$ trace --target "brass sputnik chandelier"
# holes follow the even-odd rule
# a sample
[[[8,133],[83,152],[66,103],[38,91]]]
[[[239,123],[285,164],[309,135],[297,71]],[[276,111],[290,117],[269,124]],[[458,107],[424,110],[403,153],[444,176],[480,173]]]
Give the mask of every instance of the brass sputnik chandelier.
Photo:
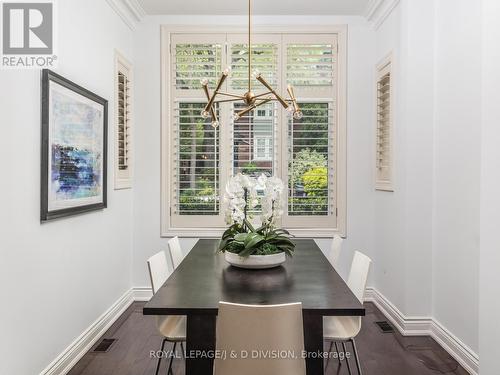
[[[201,113],[202,118],[207,118],[211,117],[213,128],[219,127],[219,121],[214,107],[214,103],[243,101],[246,106],[245,108],[233,114],[233,120],[236,121],[246,114],[258,107],[268,102],[277,101],[297,119],[301,119],[303,114],[299,107],[295,96],[293,87],[288,84],[287,91],[290,97],[289,99],[285,99],[277,93],[258,71],[252,72],[252,65],[251,60],[252,56],[251,45],[251,0],[248,3],[248,91],[243,95],[234,94],[221,91],[222,86],[229,75],[231,70],[230,68],[226,68],[219,79],[214,92],[210,94],[208,86],[208,79],[203,79],[201,83],[208,101]],[[252,75],[258,81],[268,90],[262,93],[256,94],[252,92]],[[221,96],[226,98],[216,99]]]

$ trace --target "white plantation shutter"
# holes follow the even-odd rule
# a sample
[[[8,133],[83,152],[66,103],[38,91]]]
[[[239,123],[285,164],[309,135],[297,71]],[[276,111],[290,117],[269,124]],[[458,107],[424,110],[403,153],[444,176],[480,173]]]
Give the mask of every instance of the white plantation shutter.
[[[286,165],[282,168],[287,171],[287,214],[283,221],[286,227],[299,228],[307,223],[318,228],[335,228],[337,224],[337,180],[338,176],[337,149],[337,135],[338,120],[336,108],[338,95],[336,79],[338,74],[338,53],[336,36],[328,35],[295,35],[284,37],[284,46],[286,83],[293,85],[303,114],[301,119],[288,118],[288,135],[286,143]]]
[[[330,43],[325,43],[309,44],[302,43],[300,44],[287,44],[287,81],[294,86],[329,86],[333,85],[333,66],[335,62],[334,57],[334,53],[335,45]]]
[[[304,115],[302,119],[298,120],[292,118],[289,122],[288,153],[289,167],[288,192],[289,196],[288,203],[288,216],[327,216],[334,213],[330,210],[335,206],[331,195],[332,191],[330,180],[334,180],[334,170],[333,166],[335,162],[333,122],[333,110],[330,103],[299,103]]]
[[[170,130],[171,147],[170,172],[170,199],[169,208],[171,219],[171,226],[177,228],[195,228],[201,226],[209,227],[213,226],[222,227],[223,223],[220,207],[221,184],[220,143],[220,128],[214,129],[211,125],[211,118],[203,119],[201,113],[207,101],[200,80],[208,78],[210,90],[214,89],[225,64],[225,35],[217,34],[198,35],[194,34],[172,35],[170,43],[171,61],[171,97],[170,106],[172,119]],[[217,116],[221,115],[220,110],[216,109]]]
[[[277,78],[278,66],[278,45],[273,43],[260,43],[252,45],[252,72],[259,71],[271,86],[276,87],[278,82]],[[235,43],[231,45],[231,62],[232,73],[230,86],[234,90],[246,90],[248,86],[248,44],[240,43]],[[254,78],[252,73],[252,87],[256,89],[261,89],[262,85]]]
[[[377,128],[376,151],[376,189],[391,191],[393,190],[392,183],[392,122],[391,115],[392,87],[391,64],[389,60],[378,67],[377,84]]]
[[[176,167],[172,174],[173,190],[173,217],[187,217],[187,219],[178,219],[179,224],[183,222],[189,222],[189,217],[202,216],[218,216],[220,212],[219,200],[220,192],[220,156],[219,151],[220,143],[219,128],[212,128],[210,119],[203,119],[200,114],[205,104],[201,102],[177,102],[174,115],[175,125],[173,140],[173,162]]]
[[[226,65],[225,42],[225,34],[208,34],[204,35],[194,34],[173,34],[170,43],[171,67],[171,83],[173,99],[186,97],[204,100],[205,98],[200,81],[204,79],[208,79],[210,89],[213,90],[220,76]]]
[[[215,43],[180,43],[175,45],[175,62],[174,66],[175,78],[175,88],[178,90],[196,90],[200,88],[200,80],[207,78],[209,82],[209,87],[213,88],[216,84],[217,80],[222,72],[221,68],[222,64],[222,45]]]
[[[115,109],[116,113],[115,140],[115,189],[131,188],[132,170],[131,146],[132,130],[132,70],[131,66],[122,56],[117,53],[115,59],[115,66],[116,98]]]

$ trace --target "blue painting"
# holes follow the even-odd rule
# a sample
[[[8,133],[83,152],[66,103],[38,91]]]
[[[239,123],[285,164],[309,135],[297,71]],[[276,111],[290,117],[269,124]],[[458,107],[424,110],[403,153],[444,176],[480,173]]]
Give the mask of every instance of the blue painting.
[[[50,114],[49,159],[48,211],[80,206],[87,204],[102,202],[103,186],[103,124],[104,110],[103,106],[55,82],[50,82],[50,100],[49,107]]]

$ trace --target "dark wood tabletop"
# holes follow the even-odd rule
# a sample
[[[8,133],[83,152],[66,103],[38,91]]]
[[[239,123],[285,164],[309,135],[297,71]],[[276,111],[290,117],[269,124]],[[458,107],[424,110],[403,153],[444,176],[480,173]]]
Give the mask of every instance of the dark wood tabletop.
[[[229,265],[225,260],[223,254],[216,254],[218,239],[201,239],[160,289],[145,306],[142,312],[146,315],[217,315],[219,301],[247,304],[276,304],[302,302],[304,314],[312,314],[326,316],[364,316],[366,311],[344,281],[330,264],[314,241],[309,239],[293,240],[296,244],[295,254],[283,266],[267,270],[243,270]]]

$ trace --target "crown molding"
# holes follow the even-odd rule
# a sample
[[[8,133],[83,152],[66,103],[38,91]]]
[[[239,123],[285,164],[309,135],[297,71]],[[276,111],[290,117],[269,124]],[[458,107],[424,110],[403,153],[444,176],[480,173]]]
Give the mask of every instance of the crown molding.
[[[131,30],[135,30],[138,24],[146,14],[144,10],[137,0],[106,0],[109,5],[115,12]]]
[[[370,0],[366,9],[365,14],[366,19],[371,22],[375,29],[379,28],[389,16],[392,12],[397,6],[401,0]]]

